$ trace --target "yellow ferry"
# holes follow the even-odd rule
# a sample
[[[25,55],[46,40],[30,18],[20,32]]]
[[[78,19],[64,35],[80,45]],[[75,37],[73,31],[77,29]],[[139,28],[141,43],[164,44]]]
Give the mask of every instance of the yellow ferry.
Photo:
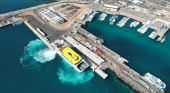
[[[66,45],[58,49],[58,54],[67,62],[76,70],[79,72],[80,72],[84,71],[88,66],[89,68],[89,65],[82,57],[69,47],[69,46]]]

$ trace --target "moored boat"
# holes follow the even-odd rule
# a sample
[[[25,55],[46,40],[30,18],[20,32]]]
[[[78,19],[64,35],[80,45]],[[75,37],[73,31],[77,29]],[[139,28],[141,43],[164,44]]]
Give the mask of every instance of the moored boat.
[[[155,84],[158,88],[165,89],[166,85],[165,83],[161,81],[162,80],[158,78],[148,72],[148,74],[147,72],[144,76],[144,78]]]
[[[57,53],[68,63],[77,71],[80,72],[84,71],[85,69],[89,67],[89,64],[78,54],[72,49],[68,46],[65,44],[61,44],[63,45],[59,45],[56,50],[57,50]]]

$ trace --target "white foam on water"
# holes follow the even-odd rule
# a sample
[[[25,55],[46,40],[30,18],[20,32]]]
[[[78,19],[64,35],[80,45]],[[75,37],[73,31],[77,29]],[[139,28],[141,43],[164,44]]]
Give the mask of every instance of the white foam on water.
[[[65,61],[63,60],[62,62],[64,63],[64,67],[60,68],[59,67],[59,72],[56,74],[59,76],[59,80],[63,83],[69,83],[73,85],[82,84],[83,84],[91,80],[94,75],[92,71],[93,70],[87,70],[83,72],[78,72]]]
[[[37,72],[42,72],[42,63],[45,63],[49,61],[54,59],[56,55],[57,52],[55,51],[51,51],[41,40],[37,39],[36,40],[30,41],[28,45],[23,49],[25,49],[24,54],[20,59],[20,63],[26,68],[32,70],[34,72],[39,71]],[[83,84],[91,80],[94,75],[92,71],[93,70],[87,70],[83,72],[80,73],[78,72],[73,68],[68,63],[63,60],[62,62],[64,65],[64,67],[62,66],[59,67],[58,70],[57,74],[59,79],[62,83],[69,83],[73,85],[82,84]]]
[[[53,51],[48,48],[41,40],[37,39],[36,40],[30,41],[30,43],[23,49],[25,49],[24,54],[21,58],[21,63],[23,63],[23,61],[28,61],[29,59],[31,65],[32,63],[33,65],[32,60],[40,61],[38,62],[44,63],[46,62],[54,59],[56,55],[56,51]]]
[[[56,51],[52,51],[48,48],[46,48],[44,49],[39,51],[35,54],[33,58],[37,61],[42,62],[40,63],[45,63],[46,62],[54,59],[56,55]]]

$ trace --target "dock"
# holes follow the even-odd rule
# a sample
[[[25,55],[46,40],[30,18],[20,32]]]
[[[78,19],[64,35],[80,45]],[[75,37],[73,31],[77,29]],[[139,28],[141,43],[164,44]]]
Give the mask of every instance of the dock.
[[[90,61],[90,65],[91,69],[104,79],[107,79],[108,75],[105,71],[106,69],[110,69],[113,73],[115,73],[118,78],[122,80],[128,85],[132,87],[135,91],[142,93],[164,93],[164,89],[159,89],[153,85],[152,81],[147,80],[141,75],[126,65],[129,61],[103,45],[104,41],[103,39],[92,34],[85,30],[86,29],[81,28],[81,24],[85,25],[87,21],[92,21],[94,17],[97,10],[103,10],[97,7],[95,10],[90,9],[90,4],[79,10],[80,7],[76,6],[76,11],[73,9],[72,11],[73,6],[71,9],[63,8],[61,7],[65,7],[65,4],[67,4],[70,2],[55,2],[55,3],[39,5],[34,7],[16,11],[0,15],[0,26],[2,27],[11,24],[15,25],[15,22],[22,21],[45,43],[51,50],[55,50],[54,43],[56,40],[61,39],[66,40],[67,44],[74,47]],[[139,17],[134,16],[132,11],[128,11],[128,12],[132,12],[132,14],[133,15],[122,12],[127,10],[128,9],[121,8],[119,12],[122,15],[128,16],[129,18],[126,17],[122,22],[121,25],[124,26],[127,21],[128,21],[130,17],[133,17],[144,24],[147,25],[152,28],[156,29],[155,33],[153,33],[149,37],[153,39],[157,36],[161,36],[157,39],[161,42],[165,41],[166,36],[166,32],[169,27],[169,23],[162,21],[158,20],[158,24],[154,24],[154,21],[150,20],[152,21],[147,22],[146,17],[148,20],[148,17],[144,16],[145,20]],[[55,25],[47,20],[45,21],[41,15],[37,12],[46,7],[47,7],[58,4],[61,4],[61,6],[56,6],[61,8],[61,11],[56,10],[60,17],[66,18],[68,22],[63,23],[59,25]],[[35,29],[40,28],[43,32],[47,34],[48,35],[42,35]],[[106,18],[107,14],[103,14],[100,20],[104,20]],[[71,26],[66,29],[59,30],[58,28],[66,28],[66,26]],[[76,4],[80,4],[79,2],[71,2],[72,6],[74,3]],[[108,5],[104,7],[106,7],[115,8]],[[155,27],[159,25],[159,28],[155,28]],[[101,3],[101,8],[103,8],[103,6]],[[87,12],[85,14],[84,10],[85,12],[87,8]],[[66,12],[70,10],[72,12]],[[62,13],[64,10],[66,13]],[[26,15],[25,12],[29,12]],[[70,14],[74,15],[72,16],[68,15]],[[82,13],[82,9],[84,9]]]
[[[55,50],[54,49],[50,43],[45,39],[45,36],[44,38],[41,34],[40,36],[40,33],[36,32],[38,31],[32,27],[28,22],[24,22],[36,35],[48,46],[51,50]]]
[[[106,70],[104,69],[109,69],[115,73],[116,73],[116,76],[121,79],[127,84],[129,85],[135,90],[142,93],[154,93],[158,92],[160,93],[164,93],[164,91],[162,89],[161,91],[159,90],[155,87],[153,87],[151,82],[147,80],[141,78],[144,77],[132,69],[125,65],[127,64],[124,64],[128,62],[128,61],[116,53],[104,46],[104,45],[94,42],[96,40],[92,40],[94,39],[88,37],[88,36],[90,33],[87,35],[86,32],[75,31],[76,32],[70,33],[65,34],[65,37],[71,37],[80,42],[80,43],[88,48],[96,54],[105,60],[101,65],[96,65],[101,69]],[[91,68],[96,68],[96,66],[92,66]],[[100,76],[103,78],[103,77],[101,74]],[[75,29],[78,30],[80,29]],[[88,44],[86,43],[89,42]],[[81,31],[83,31],[82,29]],[[87,54],[86,56],[88,56]],[[94,64],[96,64],[95,62]],[[98,73],[97,71],[96,73]]]
[[[74,39],[72,37],[68,36],[65,37],[65,36],[62,37],[70,44],[76,48],[88,58],[90,59],[91,63],[91,67],[93,71],[94,71],[104,79],[108,76],[107,74],[100,69],[100,65],[104,62],[104,59],[97,55],[92,51],[85,47],[85,46],[78,42]]]
[[[152,36],[152,39],[155,39],[158,35],[159,39],[158,37],[157,41],[161,41],[166,34],[169,28],[170,24],[170,22],[164,21],[160,19],[152,19],[147,22],[147,23],[149,26],[150,27],[153,29],[155,29],[156,33]],[[164,37],[164,39],[165,39],[165,38]]]
[[[23,18],[21,17],[10,17],[6,18],[4,20],[0,20],[0,27],[3,27],[11,24],[15,26],[15,24],[16,26],[18,22],[22,22],[21,23],[23,22]]]

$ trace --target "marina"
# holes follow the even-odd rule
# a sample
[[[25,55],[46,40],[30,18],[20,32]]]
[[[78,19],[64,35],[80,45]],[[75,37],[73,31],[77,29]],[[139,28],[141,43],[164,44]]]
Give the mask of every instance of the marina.
[[[113,25],[116,20],[117,17],[118,19],[118,16],[117,15],[113,15],[109,20],[110,21],[110,25]]]
[[[92,22],[93,18],[94,20],[95,14],[98,12],[94,12],[92,13],[91,13],[87,20],[87,21]]]
[[[137,30],[137,31],[142,34],[143,34],[148,30],[148,26],[146,25],[144,25]]]
[[[107,14],[106,13],[102,13],[99,18],[100,21],[104,21],[107,16]]]
[[[154,30],[148,37],[152,39],[154,39],[153,36],[154,36],[156,32]]]
[[[132,23],[131,21],[130,27],[135,27],[139,25],[139,22],[137,21],[133,21]]]
[[[118,25],[116,26],[123,27],[130,18],[126,17],[125,17],[117,24]]]
[[[138,92],[145,93],[164,93],[164,90],[166,86],[167,85],[160,80],[162,79],[157,78],[148,72],[144,77],[126,65],[129,61],[119,55],[115,52],[111,50],[104,45],[103,46],[104,41],[103,39],[92,34],[84,29],[83,30],[79,24],[85,24],[87,21],[92,22],[94,19],[96,12],[91,9],[88,10],[88,6],[84,5],[84,7],[78,8],[79,6],[76,7],[77,10],[76,13],[71,16],[66,15],[63,17],[64,13],[59,12],[55,14],[54,10],[45,10],[39,9],[35,11],[48,11],[49,14],[45,14],[40,12],[36,13],[29,17],[26,13],[24,17],[21,17],[26,25],[53,51],[57,51],[58,54],[77,71],[82,73],[85,69],[89,67],[100,76],[104,79],[108,78],[108,74],[104,70],[109,69],[116,74],[117,77],[121,79],[135,90]],[[130,18],[128,17],[123,17],[123,19],[116,25],[123,28]],[[136,31],[140,32],[139,33],[143,34],[148,30],[149,26],[145,25],[144,25]],[[46,19],[51,22],[48,23],[48,27],[42,27],[44,26],[40,24],[45,24],[45,20],[41,19],[44,15],[47,16]],[[101,13],[101,14],[98,19],[98,20],[103,21],[106,19],[107,15],[106,13]],[[116,20],[116,16],[112,16],[109,20],[110,21],[110,25],[113,25]],[[135,27],[140,24],[139,23],[138,21],[133,21],[130,25],[130,27]],[[82,56],[74,51],[71,47],[72,46],[78,50],[83,56],[85,56],[85,59]],[[155,33],[156,32],[152,32],[149,36],[150,38],[154,39]],[[162,40],[162,37],[158,38],[158,41],[162,41],[161,42],[165,41],[166,36],[164,36]],[[160,28],[158,29],[164,29],[168,27],[164,25]],[[85,8],[88,12],[84,13],[85,10],[83,11],[80,10]],[[67,23],[63,21],[62,17],[66,19],[67,19]],[[61,29],[65,27],[68,26],[67,29]],[[89,63],[84,60],[89,59]],[[34,15],[42,17],[41,18],[35,17],[36,16]],[[0,27],[4,26],[2,22]],[[51,27],[50,32],[48,28],[49,27]],[[11,21],[10,25],[12,23],[15,21]],[[108,5],[104,7],[110,7]],[[155,86],[152,86],[154,82]],[[39,24],[34,24],[38,22]],[[32,19],[36,19],[37,20],[32,20]],[[49,19],[47,18],[52,17]],[[53,15],[53,17],[50,16]],[[71,22],[73,23],[68,23]],[[56,31],[58,32],[53,32]],[[157,81],[152,81],[155,80]]]

